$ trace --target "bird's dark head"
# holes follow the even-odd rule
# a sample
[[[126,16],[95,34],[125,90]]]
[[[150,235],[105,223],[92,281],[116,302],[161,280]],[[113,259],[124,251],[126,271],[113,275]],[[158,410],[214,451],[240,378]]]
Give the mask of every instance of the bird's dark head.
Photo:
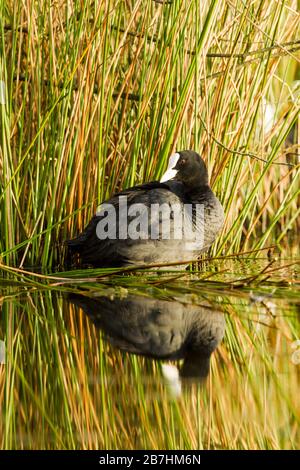
[[[189,188],[194,188],[208,185],[208,174],[206,166],[203,160],[198,153],[190,150],[185,150],[183,151],[177,152],[170,157],[169,160],[168,167],[161,179],[160,182],[165,182],[170,180],[174,180],[179,181]]]

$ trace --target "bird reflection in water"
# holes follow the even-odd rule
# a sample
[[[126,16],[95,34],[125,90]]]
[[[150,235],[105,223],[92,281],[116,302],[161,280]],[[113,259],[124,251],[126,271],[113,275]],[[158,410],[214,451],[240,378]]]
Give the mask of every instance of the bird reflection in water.
[[[177,301],[162,300],[130,295],[125,298],[111,298],[100,296],[89,297],[79,294],[71,294],[68,299],[74,304],[80,307],[91,319],[97,328],[102,330],[111,344],[123,351],[147,357],[169,361],[183,359],[183,363],[179,371],[178,380],[186,379],[203,380],[208,376],[211,355],[223,338],[225,330],[225,321],[223,313],[212,309],[208,307],[181,303]],[[173,375],[172,368],[164,367],[168,381],[172,380]]]

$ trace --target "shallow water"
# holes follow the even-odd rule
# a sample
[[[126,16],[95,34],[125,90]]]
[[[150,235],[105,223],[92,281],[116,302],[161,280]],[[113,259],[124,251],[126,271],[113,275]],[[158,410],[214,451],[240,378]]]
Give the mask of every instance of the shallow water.
[[[29,277],[3,275],[0,288],[0,352],[1,448],[197,449],[206,448],[244,449],[259,448],[286,449],[299,447],[300,435],[299,427],[300,415],[299,387],[300,377],[300,266],[298,257],[289,253],[276,260],[261,257],[257,259],[225,259],[203,264],[201,273],[145,273],[130,276],[118,275],[100,278],[97,283],[87,280],[63,284],[57,280],[32,282]]]

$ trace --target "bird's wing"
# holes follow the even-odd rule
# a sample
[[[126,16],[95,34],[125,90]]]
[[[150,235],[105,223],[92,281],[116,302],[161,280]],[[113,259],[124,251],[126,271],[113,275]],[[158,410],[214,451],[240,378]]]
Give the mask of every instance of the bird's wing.
[[[99,260],[99,265],[103,266],[119,266],[133,262],[132,257],[132,246],[139,244],[143,245],[143,250],[134,249],[135,263],[144,262],[155,262],[154,256],[157,243],[157,239],[152,240],[148,231],[155,230],[147,224],[145,229],[147,231],[142,238],[137,240],[127,236],[123,239],[120,239],[119,232],[124,225],[124,219],[122,223],[121,201],[123,196],[126,200],[127,208],[133,208],[133,204],[138,204],[141,211],[149,209],[153,204],[175,204],[180,202],[179,196],[181,189],[181,185],[161,183],[155,181],[130,188],[116,194],[110,199],[101,204],[98,209],[97,214],[91,220],[83,232],[76,238],[67,242],[70,249],[81,254],[86,264],[95,264],[95,259]],[[108,204],[114,208],[116,216],[115,238],[113,237],[102,239],[97,234],[98,225],[107,216],[106,208]],[[167,222],[173,216],[167,211],[159,213],[154,223],[157,225],[156,230],[159,232],[163,222]],[[127,228],[136,216],[136,212],[128,216],[126,211],[126,218]],[[138,214],[142,216],[142,211]]]

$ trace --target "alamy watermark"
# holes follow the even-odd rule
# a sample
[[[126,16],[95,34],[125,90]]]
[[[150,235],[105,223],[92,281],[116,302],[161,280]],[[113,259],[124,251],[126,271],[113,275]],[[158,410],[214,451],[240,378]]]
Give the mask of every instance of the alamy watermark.
[[[109,239],[113,240],[118,239],[123,240],[127,239],[136,240],[156,240],[160,239],[167,240],[184,240],[187,250],[201,250],[204,245],[204,204],[156,203],[146,204],[140,203],[128,204],[128,197],[124,195],[118,196],[118,204],[106,203],[101,204],[98,208],[96,214],[100,219],[97,224],[96,231],[97,237],[101,240]]]
[[[300,364],[300,340],[298,339],[294,341],[291,346],[294,351],[293,352],[291,356],[291,360],[293,364],[298,365]]]
[[[2,80],[0,80],[0,104],[6,104],[6,97],[5,82]]]
[[[1,340],[0,341],[0,364],[5,364],[5,342]]]

